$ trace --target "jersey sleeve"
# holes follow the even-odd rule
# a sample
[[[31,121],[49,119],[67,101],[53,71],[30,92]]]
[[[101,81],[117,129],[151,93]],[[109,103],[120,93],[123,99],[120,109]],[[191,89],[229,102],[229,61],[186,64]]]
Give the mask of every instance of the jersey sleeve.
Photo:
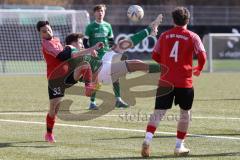
[[[206,53],[205,49],[202,42],[200,38],[196,33],[193,37],[193,45],[195,54],[204,53]]]
[[[155,46],[154,47],[152,55],[152,59],[159,63],[160,63],[160,47],[161,41],[162,37],[161,39],[162,36],[161,35],[157,42]]]
[[[110,23],[109,26],[109,31],[108,38],[113,38],[114,37],[112,27]]]
[[[43,40],[42,45],[42,46],[47,52],[49,54],[55,57],[57,57],[57,56],[63,49],[61,44],[57,44],[53,42],[55,41]]]
[[[89,38],[91,34],[91,28],[90,23],[86,28],[85,33],[85,37],[83,38],[89,39]]]
[[[203,68],[206,61],[206,52],[202,42],[201,41],[200,37],[198,35],[194,35],[193,37],[193,41],[194,51],[197,56],[198,62],[198,68],[201,72]]]

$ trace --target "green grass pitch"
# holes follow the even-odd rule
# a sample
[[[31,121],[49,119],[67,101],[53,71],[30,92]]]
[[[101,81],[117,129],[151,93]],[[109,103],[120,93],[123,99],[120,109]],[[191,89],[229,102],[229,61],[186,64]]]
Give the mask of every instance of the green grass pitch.
[[[9,73],[14,74],[23,73],[32,74],[41,73],[45,73],[46,67],[45,69],[46,65],[44,61],[0,61],[0,74],[3,73]],[[240,64],[240,60],[238,59],[220,59],[216,60],[213,60],[213,70],[219,72],[223,71],[224,72],[239,72],[240,70],[239,66]],[[197,63],[197,60],[194,60],[194,63]],[[205,70],[207,69],[207,65],[205,65]],[[147,62],[153,62],[149,60],[148,60]]]
[[[1,100],[0,107],[0,160],[53,159],[67,160],[68,159],[94,159],[98,160],[107,159],[141,159],[140,152],[148,116],[152,113],[154,106],[154,97],[141,95],[139,92],[155,88],[151,86],[144,85],[130,88],[130,91],[139,91],[138,97],[135,96],[136,104],[127,109],[115,109],[95,119],[84,121],[64,119],[64,114],[58,118],[54,131],[57,143],[51,144],[44,142],[43,137],[45,130],[45,116],[48,109],[48,105],[47,82],[45,76],[1,76],[0,81],[1,86],[0,93]],[[203,73],[200,77],[194,78],[195,94],[195,100],[193,105],[191,126],[188,133],[193,134],[186,139],[186,146],[190,148],[191,152],[189,156],[184,158],[178,158],[173,156],[175,140],[176,121],[179,111],[178,107],[174,107],[167,114],[166,118],[161,122],[151,146],[152,153],[150,159],[185,159],[220,160],[218,159],[231,160],[240,159],[240,84],[239,86],[240,73]],[[72,95],[68,94],[65,98],[74,101],[66,115],[80,115],[87,112],[89,99],[80,95]],[[97,102],[99,105],[107,98],[103,95],[109,95],[108,99],[114,106],[112,86],[103,86]],[[130,74],[129,79],[140,76],[140,72],[135,74]],[[126,86],[121,85],[123,89],[122,94],[127,91]],[[80,89],[79,93],[83,93]]]

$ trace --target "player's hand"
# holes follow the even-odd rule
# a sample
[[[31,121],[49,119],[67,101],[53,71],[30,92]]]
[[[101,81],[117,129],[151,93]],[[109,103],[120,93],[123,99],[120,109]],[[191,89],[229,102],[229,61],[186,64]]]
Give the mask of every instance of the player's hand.
[[[103,42],[99,42],[95,44],[94,49],[97,50],[98,50],[104,47],[104,43]]]
[[[96,57],[98,56],[98,52],[95,50],[94,49],[91,53],[91,56]]]
[[[198,66],[194,66],[193,69],[193,75],[198,76],[200,75],[201,71],[200,71]]]

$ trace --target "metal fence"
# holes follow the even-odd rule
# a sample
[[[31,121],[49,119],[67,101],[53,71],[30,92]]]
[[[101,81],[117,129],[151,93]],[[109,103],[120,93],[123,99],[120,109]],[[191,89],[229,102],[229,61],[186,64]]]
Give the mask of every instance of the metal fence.
[[[185,6],[190,10],[191,18],[190,25],[199,25],[208,26],[212,25],[215,26],[219,25],[224,26],[230,25],[232,26],[236,25],[236,26],[240,25],[240,7],[228,6],[197,6],[191,5],[193,6]],[[106,20],[110,22],[113,25],[146,25],[150,23],[159,13],[164,13],[164,20],[163,25],[172,25],[171,12],[176,6],[164,5],[142,5],[145,13],[144,19],[140,22],[136,23],[130,22],[126,15],[129,5],[107,5]],[[24,5],[0,5],[0,9],[46,9],[50,10],[55,9],[64,9],[60,6],[56,6]],[[90,14],[93,19],[93,5],[74,5],[68,4],[70,5],[64,7],[66,9],[87,10]]]
[[[185,6],[190,10],[191,16],[190,24],[193,25],[202,25],[206,26],[213,25],[224,25],[222,26],[231,25],[240,25],[240,7],[220,6]],[[164,20],[163,25],[172,25],[171,12],[176,6],[162,5],[145,5],[141,6],[143,7],[145,13],[144,18],[142,21],[137,23],[137,25],[146,25],[150,23],[159,13],[163,13],[164,15]],[[126,5],[112,5],[108,7],[106,15],[106,20],[110,22],[111,24],[116,25],[135,25],[135,23],[133,23],[128,19],[126,15],[128,7],[130,6]],[[93,17],[92,10],[93,6],[91,5],[76,5],[72,6],[68,6],[69,8],[76,9],[83,9],[88,10],[91,16],[91,18]]]

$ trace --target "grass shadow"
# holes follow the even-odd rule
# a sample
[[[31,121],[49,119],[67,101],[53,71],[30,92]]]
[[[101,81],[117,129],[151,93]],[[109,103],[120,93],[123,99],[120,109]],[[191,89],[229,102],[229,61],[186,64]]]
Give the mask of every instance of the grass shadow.
[[[240,152],[228,152],[224,153],[220,153],[206,154],[191,154],[185,157],[177,157],[173,155],[157,156],[151,156],[146,159],[158,159],[175,158],[173,159],[177,158],[181,159],[186,158],[204,158],[206,159],[212,157],[219,157],[236,156],[240,156]],[[60,160],[108,160],[106,159],[111,160],[119,160],[136,159],[145,159],[147,158],[137,157],[113,157],[111,158],[87,158],[71,159],[57,159]]]
[[[53,147],[55,146],[50,146],[47,142],[43,141],[25,141],[21,142],[7,142],[3,143],[5,142],[0,142],[0,148],[7,148],[11,147],[15,148],[20,147],[25,147],[40,148],[48,148]],[[45,145],[39,145],[36,143],[42,143],[44,142],[47,144]],[[35,145],[30,145],[30,144],[34,144]]]

